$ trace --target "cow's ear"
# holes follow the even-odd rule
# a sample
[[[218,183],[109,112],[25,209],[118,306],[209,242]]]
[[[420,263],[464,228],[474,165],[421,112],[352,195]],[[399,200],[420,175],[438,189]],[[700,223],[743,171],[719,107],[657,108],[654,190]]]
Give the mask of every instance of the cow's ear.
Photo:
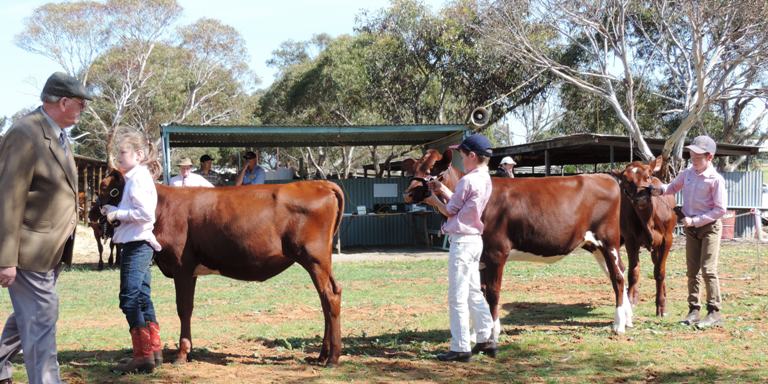
[[[403,175],[405,176],[406,174],[410,176],[414,175],[416,161],[414,159],[410,158],[402,161],[401,168],[402,166]]]
[[[623,170],[620,170],[614,169],[610,171],[612,176],[613,176],[620,184],[622,180]]]
[[[658,173],[661,169],[663,164],[663,157],[660,155],[650,162],[649,165],[652,172],[654,174]]]
[[[443,154],[441,159],[434,164],[431,171],[431,175],[437,175],[448,169],[452,162],[452,158],[453,152],[452,150],[448,149]]]
[[[424,175],[431,173],[435,164],[442,159],[441,155],[438,151],[433,149],[429,149],[419,162],[417,171]]]

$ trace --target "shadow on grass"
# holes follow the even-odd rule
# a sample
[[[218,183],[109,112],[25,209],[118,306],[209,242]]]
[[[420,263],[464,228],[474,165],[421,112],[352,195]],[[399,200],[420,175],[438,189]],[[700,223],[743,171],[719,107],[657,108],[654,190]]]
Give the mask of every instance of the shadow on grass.
[[[387,358],[394,358],[410,360],[434,357],[436,353],[442,352],[443,344],[450,340],[450,334],[447,330],[402,330],[395,333],[387,333],[376,335],[345,336],[342,340],[342,356],[353,356]],[[320,336],[312,338],[299,338],[267,339],[259,337],[247,338],[246,341],[261,344],[268,348],[282,350],[294,350],[301,351],[314,357],[319,354],[322,343]]]
[[[595,308],[591,304],[585,303],[565,304],[546,302],[516,302],[502,304],[502,310],[506,312],[501,319],[501,323],[505,325],[518,326],[569,326],[602,327],[608,326],[612,323],[612,319],[606,318],[601,314],[594,313]]]
[[[764,382],[766,372],[754,369],[719,369],[707,367],[700,367],[670,371],[656,371],[646,367],[653,366],[651,360],[638,360],[614,356],[609,352],[588,353],[569,357],[568,352],[553,346],[544,347],[511,343],[500,346],[499,354],[496,359],[475,356],[470,363],[442,363],[431,357],[416,360],[404,359],[364,359],[342,358],[340,366],[332,370],[325,370],[321,376],[297,379],[286,379],[286,383],[348,382],[352,381],[409,382],[502,382],[506,383],[561,382],[571,383],[592,382],[697,383],[744,382]]]

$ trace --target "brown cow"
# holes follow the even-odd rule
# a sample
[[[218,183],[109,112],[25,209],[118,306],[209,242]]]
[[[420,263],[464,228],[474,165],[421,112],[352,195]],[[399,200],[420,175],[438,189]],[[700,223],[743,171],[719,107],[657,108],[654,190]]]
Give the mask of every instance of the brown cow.
[[[627,165],[623,171],[614,171],[613,175],[617,178],[622,191],[621,218],[621,231],[629,262],[629,282],[628,295],[632,304],[637,304],[639,300],[638,282],[640,273],[639,262],[639,253],[640,247],[644,247],[650,251],[654,267],[654,278],[656,282],[656,316],[662,316],[666,315],[666,303],[665,268],[668,255],[672,245],[674,228],[678,219],[674,209],[676,203],[674,197],[670,195],[658,196],[651,196],[649,186],[661,187],[661,181],[652,175],[660,169],[661,161],[653,160],[649,165],[636,161]]]
[[[481,271],[481,282],[495,322],[494,339],[498,340],[500,329],[498,308],[503,271],[507,259],[545,262],[550,263],[557,261],[578,248],[582,248],[592,253],[608,275],[614,288],[616,306],[613,331],[620,334],[625,332],[625,327],[632,327],[632,310],[625,287],[624,267],[618,252],[620,244],[620,191],[615,180],[610,175],[580,175],[578,176],[534,178],[492,178],[493,192],[483,214],[485,230],[482,236],[484,245],[481,261],[484,267]],[[463,173],[450,165],[452,154],[447,150],[443,155],[430,149],[422,159],[405,162],[414,176],[404,195],[406,202],[422,202],[429,194],[424,181],[435,174],[452,191]]]
[[[298,263],[308,271],[319,295],[325,320],[325,331],[318,363],[329,366],[338,363],[341,347],[340,314],[341,288],[332,275],[332,241],[338,230],[344,209],[343,193],[337,185],[326,181],[303,181],[287,184],[277,184],[214,188],[157,186],[158,200],[154,233],[163,250],[155,254],[155,261],[165,276],[174,279],[177,309],[181,324],[181,332],[176,362],[186,362],[191,348],[191,320],[197,276],[213,273],[240,280],[264,281],[282,272],[294,263]],[[100,194],[104,196],[113,189],[122,189],[124,183],[122,174],[113,170],[102,183]]]
[[[97,243],[97,247],[99,254],[98,270],[103,270],[104,265],[103,260],[103,243],[109,240],[109,252],[108,265],[111,266],[115,264],[119,266],[120,262],[120,256],[121,246],[114,243],[112,239],[114,232],[114,226],[107,221],[105,216],[101,214],[100,209],[101,204],[96,203],[91,206],[88,214],[89,226],[92,230]],[[117,206],[119,203],[119,199],[116,203],[111,204]]]

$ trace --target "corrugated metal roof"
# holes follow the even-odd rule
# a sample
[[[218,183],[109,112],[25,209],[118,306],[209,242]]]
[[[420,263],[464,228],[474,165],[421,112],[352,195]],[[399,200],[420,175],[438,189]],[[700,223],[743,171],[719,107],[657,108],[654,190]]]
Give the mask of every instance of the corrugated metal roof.
[[[211,126],[170,124],[161,127],[161,134],[168,139],[169,147],[280,147],[325,146],[384,145],[425,145],[443,140],[449,136],[455,140],[460,140],[467,126],[461,124],[433,124],[336,126],[300,125],[282,126],[272,125],[250,126]]]
[[[550,165],[588,164],[605,164],[613,162],[630,162],[630,139],[626,136],[595,134],[573,134],[540,141],[505,147],[494,148],[491,166],[495,166],[505,156],[512,156],[517,163],[517,167],[545,165],[545,152],[547,152]],[[717,143],[717,152],[714,156],[724,156],[757,155],[761,147],[726,143]],[[666,139],[646,138],[647,144],[655,154],[660,154]],[[687,158],[688,154],[685,150],[682,157]],[[639,156],[634,156],[633,160],[639,160]]]

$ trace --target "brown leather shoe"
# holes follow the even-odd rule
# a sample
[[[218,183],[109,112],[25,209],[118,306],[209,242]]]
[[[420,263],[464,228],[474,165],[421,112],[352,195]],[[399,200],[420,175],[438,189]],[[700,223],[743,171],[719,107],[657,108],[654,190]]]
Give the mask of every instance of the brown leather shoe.
[[[696,324],[697,329],[703,329],[713,327],[721,326],[723,322],[722,316],[718,310],[712,310],[708,312],[707,316]]]
[[[693,325],[697,324],[700,320],[700,310],[697,308],[691,308],[687,316],[681,322],[681,324],[686,325]]]

